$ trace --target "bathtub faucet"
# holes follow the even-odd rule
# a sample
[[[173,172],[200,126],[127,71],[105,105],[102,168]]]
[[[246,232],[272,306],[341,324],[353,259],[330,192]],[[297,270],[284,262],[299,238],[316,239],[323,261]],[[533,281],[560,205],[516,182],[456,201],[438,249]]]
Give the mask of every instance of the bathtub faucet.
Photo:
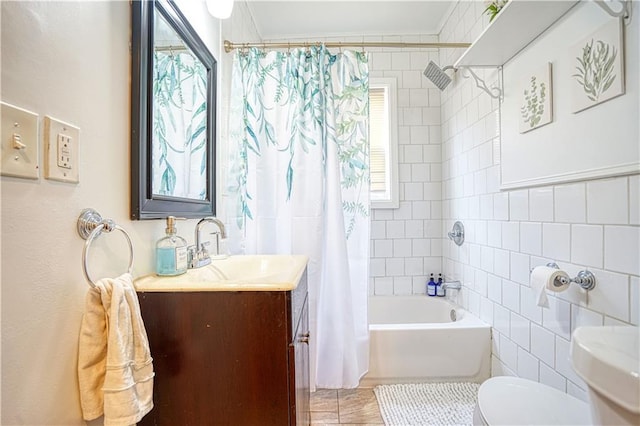
[[[456,280],[456,281],[445,282],[442,284],[442,288],[446,290],[445,291],[450,289],[461,290],[461,286],[462,288],[461,282]]]

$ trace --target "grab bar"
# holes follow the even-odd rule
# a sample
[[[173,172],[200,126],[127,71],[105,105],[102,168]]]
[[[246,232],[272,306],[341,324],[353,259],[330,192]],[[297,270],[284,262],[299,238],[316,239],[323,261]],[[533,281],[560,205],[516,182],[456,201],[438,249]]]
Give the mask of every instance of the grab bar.
[[[117,230],[123,233],[128,243],[130,255],[130,260],[127,273],[132,274],[134,258],[133,245],[130,237],[126,230],[109,219],[103,219],[97,211],[90,208],[82,210],[77,222],[77,230],[79,235],[86,240],[82,254],[82,263],[84,275],[92,289],[96,287],[95,283],[91,278],[89,274],[87,261],[90,247],[92,242],[103,232],[110,232]]]

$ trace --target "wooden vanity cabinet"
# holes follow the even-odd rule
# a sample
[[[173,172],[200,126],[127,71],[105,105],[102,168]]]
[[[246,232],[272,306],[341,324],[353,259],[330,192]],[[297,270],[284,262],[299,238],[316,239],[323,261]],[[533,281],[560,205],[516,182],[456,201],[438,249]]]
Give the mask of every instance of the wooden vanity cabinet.
[[[154,409],[138,424],[143,425],[232,425],[236,426],[309,425],[309,378],[307,281],[305,272],[296,289],[289,291],[253,291],[149,292],[139,293],[139,300],[154,362]]]

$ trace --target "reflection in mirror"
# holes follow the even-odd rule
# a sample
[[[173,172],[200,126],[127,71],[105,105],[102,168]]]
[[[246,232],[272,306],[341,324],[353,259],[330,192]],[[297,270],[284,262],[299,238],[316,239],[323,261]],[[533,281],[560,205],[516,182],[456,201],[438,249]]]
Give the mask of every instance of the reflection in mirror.
[[[152,157],[153,169],[152,190],[154,195],[159,195],[204,200],[206,196],[206,131],[207,122],[206,118],[207,94],[206,69],[202,63],[171,27],[161,13],[155,13],[154,46],[153,127],[153,148]]]
[[[136,219],[162,218],[170,215],[188,217],[201,217],[215,215],[215,184],[214,180],[216,61],[175,3],[171,0],[133,0],[132,5],[132,124],[131,169],[131,218]]]

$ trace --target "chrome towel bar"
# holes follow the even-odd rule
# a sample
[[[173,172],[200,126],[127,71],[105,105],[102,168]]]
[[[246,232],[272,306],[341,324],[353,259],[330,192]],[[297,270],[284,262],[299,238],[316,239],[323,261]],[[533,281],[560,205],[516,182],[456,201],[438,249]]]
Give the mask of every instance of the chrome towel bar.
[[[128,243],[130,255],[130,260],[127,272],[131,274],[133,266],[134,258],[133,245],[130,237],[126,230],[109,219],[103,219],[97,211],[90,208],[82,210],[77,222],[77,230],[79,235],[86,240],[84,246],[82,254],[82,260],[83,272],[87,281],[92,288],[96,287],[95,283],[90,277],[88,269],[88,256],[90,247],[95,238],[104,232],[108,233],[117,230],[123,233]]]

